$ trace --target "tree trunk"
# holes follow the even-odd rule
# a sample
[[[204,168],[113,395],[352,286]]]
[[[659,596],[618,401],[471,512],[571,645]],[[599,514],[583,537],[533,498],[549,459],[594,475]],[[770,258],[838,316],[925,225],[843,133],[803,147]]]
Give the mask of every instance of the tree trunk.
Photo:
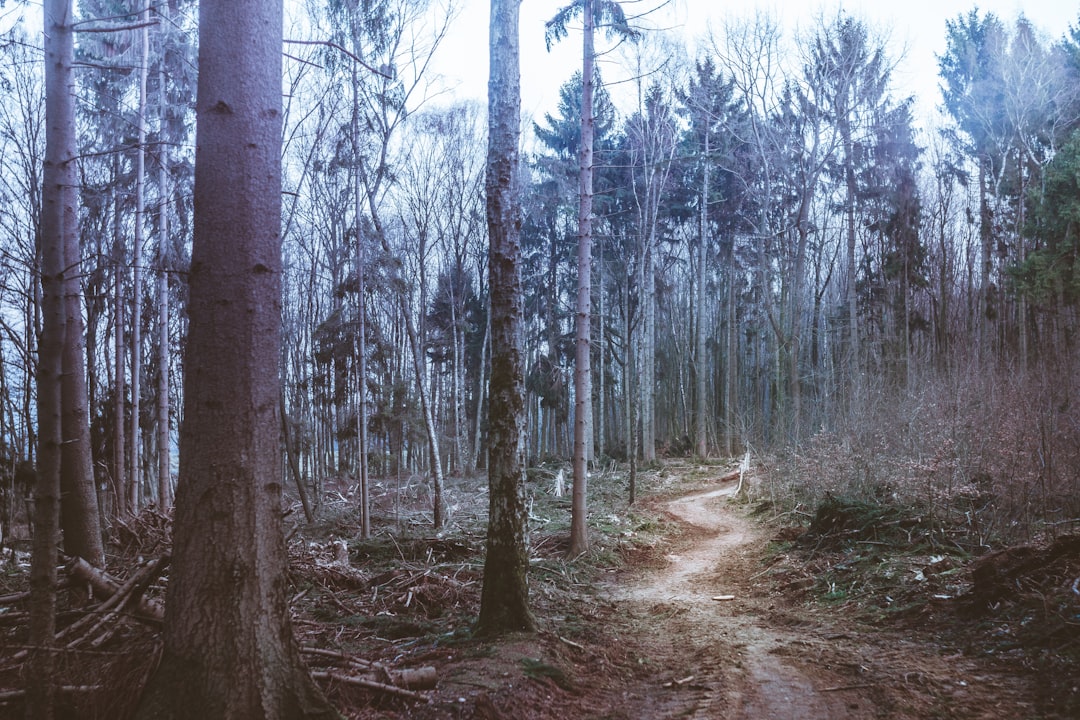
[[[157,469],[158,505],[162,510],[169,508],[172,501],[169,362],[169,333],[168,260],[169,202],[168,166],[169,158],[169,144],[162,142],[159,149],[159,222],[157,299],[157,357],[158,373],[156,393],[156,414],[158,465]],[[166,126],[167,95],[166,91],[165,54],[163,46],[158,72],[159,90],[160,133],[164,133]],[[169,23],[167,3],[158,10],[165,15],[164,21]]]
[[[438,437],[430,394],[423,369],[423,356],[416,328],[413,323],[405,294],[402,292],[400,305],[406,327],[406,331],[421,407],[430,456],[429,462],[433,485],[433,524],[436,531],[443,528],[446,518],[444,499],[444,486]]]
[[[180,451],[180,477],[176,496],[172,570],[167,593],[163,656],[145,691],[135,717],[145,719],[264,718],[271,720],[336,717],[304,668],[292,634],[286,591],[287,557],[282,519],[282,470],[280,450],[281,244],[281,89],[282,3],[262,0],[203,0],[200,5],[194,236],[190,275],[190,319]]]
[[[590,330],[591,308],[591,260],[593,181],[593,139],[594,129],[593,106],[594,72],[594,0],[583,0],[583,51],[580,164],[579,173],[578,254],[577,264],[578,280],[576,314],[574,387],[575,391],[572,510],[570,540],[567,552],[569,557],[576,557],[590,549],[586,520],[587,506],[587,469],[591,440],[591,353]]]
[[[367,363],[366,330],[367,323],[365,297],[366,293],[365,276],[366,268],[365,245],[362,230],[363,203],[360,155],[360,115],[357,70],[354,63],[352,70],[353,87],[352,104],[352,142],[357,175],[354,179],[354,213],[357,244],[355,270],[357,277],[357,333],[356,337],[358,410],[357,415],[358,468],[359,482],[358,501],[360,505],[360,536],[365,539],[370,537],[370,494],[368,470],[368,446]]]
[[[489,387],[489,515],[481,606],[476,633],[485,636],[537,629],[529,607],[526,573],[528,568],[524,446],[525,430],[523,339],[523,314],[520,231],[521,225],[519,155],[520,112],[519,35],[519,0],[491,0],[490,29],[489,130],[486,182],[489,259],[490,318],[492,348]]]
[[[126,360],[125,301],[123,289],[126,252],[120,227],[120,203],[115,186],[111,191],[113,204],[114,252],[113,260],[117,269],[114,280],[114,373],[113,396],[114,428],[113,487],[116,504],[114,514],[119,517],[128,511],[128,492],[126,478],[126,395],[127,385],[125,376]],[[119,176],[118,168],[114,165],[113,179]]]
[[[104,551],[102,542],[90,436],[84,324],[83,316],[80,233],[77,206],[78,187],[77,182],[71,189],[64,188],[65,206],[69,201],[73,207],[65,210],[60,231],[63,255],[63,283],[66,317],[63,352],[62,398],[61,523],[65,553],[81,557],[98,567],[104,565]],[[76,128],[72,122],[67,146],[61,151],[67,154],[75,144]],[[63,92],[74,93],[70,76],[64,79]],[[64,65],[70,74],[70,59],[61,59]]]
[[[705,317],[706,297],[705,290],[708,231],[709,168],[710,138],[709,128],[706,124],[704,136],[703,173],[701,195],[700,224],[697,262],[695,324],[695,446],[698,457],[705,458],[708,454],[706,418],[707,376],[706,347],[706,326]]]
[[[38,400],[38,461],[30,590],[31,594],[29,630],[27,717],[33,720],[52,720],[54,713],[54,657],[57,571],[57,543],[59,531],[62,424],[62,377],[67,315],[65,300],[65,233],[74,229],[77,218],[77,179],[75,161],[75,123],[72,70],[73,52],[71,0],[46,0],[44,7],[46,105],[46,152],[43,173],[43,204],[41,238],[41,305],[42,327],[37,366]]]
[[[148,55],[148,27],[144,26],[140,31],[141,43],[141,59],[139,65],[139,102],[137,116],[136,181],[136,202],[132,264],[132,275],[131,384],[132,404],[131,427],[128,440],[130,444],[129,497],[129,510],[136,514],[142,506],[142,462],[140,421],[142,358],[141,351],[142,247],[144,239],[145,201],[145,155]],[[148,6],[140,13],[140,23],[148,23],[149,12]]]
[[[655,408],[655,337],[656,327],[655,298],[656,294],[654,260],[654,238],[651,230],[647,233],[643,256],[641,286],[642,329],[640,347],[640,398],[641,452],[643,463],[654,462],[656,455]]]

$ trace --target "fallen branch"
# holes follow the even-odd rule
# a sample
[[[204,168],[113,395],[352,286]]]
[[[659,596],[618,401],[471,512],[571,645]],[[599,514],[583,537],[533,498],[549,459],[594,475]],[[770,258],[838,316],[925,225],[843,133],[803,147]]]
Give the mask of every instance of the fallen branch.
[[[88,686],[78,686],[62,685],[54,688],[64,694],[89,693],[101,691],[103,687],[98,685]],[[26,690],[0,690],[0,703],[4,703],[22,699],[26,696]]]
[[[330,680],[367,688],[405,698],[422,701],[429,700],[423,694],[393,685],[372,680],[363,677],[325,671],[312,672],[312,677],[318,680]]]
[[[571,647],[575,648],[579,650],[585,650],[584,646],[578,643],[561,636],[558,636],[558,639],[565,644]]]
[[[851,690],[866,689],[875,687],[875,684],[867,683],[862,684],[857,684],[841,686],[834,686],[820,690],[819,692],[835,692]]]
[[[424,666],[417,668],[395,669],[336,651],[313,647],[301,647],[301,653],[334,660],[366,673],[373,673],[381,677],[383,681],[398,687],[414,689],[433,689],[437,683],[437,670],[431,666]]]
[[[81,558],[75,557],[66,565],[65,570],[72,578],[89,584],[97,595],[103,598],[110,598],[121,590],[123,584],[103,571],[91,565]],[[164,619],[164,607],[160,600],[140,597],[135,605],[136,616],[159,622]],[[169,561],[168,555],[154,561],[155,574],[161,572],[167,565]]]

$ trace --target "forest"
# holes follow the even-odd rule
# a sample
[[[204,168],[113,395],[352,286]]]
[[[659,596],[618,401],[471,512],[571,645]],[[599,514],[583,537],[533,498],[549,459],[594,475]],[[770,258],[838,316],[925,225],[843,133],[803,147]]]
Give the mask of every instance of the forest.
[[[916,98],[899,93],[887,40],[858,15],[824,11],[797,33],[766,13],[731,19],[684,47],[608,0],[596,2],[596,49],[607,61],[566,76],[557,106],[520,128],[520,281],[524,456],[528,467],[567,467],[575,486],[575,518],[587,508],[583,476],[625,469],[632,503],[638,477],[673,459],[755,458],[793,507],[837,496],[883,500],[955,519],[976,545],[1031,541],[1080,522],[1080,408],[1074,405],[1080,267],[1080,27],[1046,28],[972,8],[929,32],[943,33],[936,120],[915,116]],[[276,352],[281,486],[310,524],[334,496],[356,502],[357,537],[369,538],[387,518],[370,507],[378,487],[424,499],[433,533],[473,510],[449,499],[448,484],[488,472],[493,419],[489,385],[502,348],[494,325],[486,189],[489,107],[439,91],[431,60],[455,26],[456,8],[433,0],[310,0],[286,4],[282,39],[280,345]],[[47,64],[35,5],[0,4],[7,31],[0,43],[0,548],[26,547],[43,435],[39,358],[59,357],[63,550],[101,566],[106,552],[102,540],[147,511],[166,513],[175,500],[189,362],[189,281],[198,210],[195,180],[199,7],[194,1],[76,0],[70,94],[76,154],[67,216],[76,229],[58,257],[48,255]],[[529,33],[546,33],[549,44],[581,41],[581,0]],[[67,316],[63,347],[50,347],[49,312]],[[631,82],[604,84],[611,61],[633,69]],[[69,270],[61,287],[50,287],[49,263]],[[573,548],[589,544],[574,530]]]

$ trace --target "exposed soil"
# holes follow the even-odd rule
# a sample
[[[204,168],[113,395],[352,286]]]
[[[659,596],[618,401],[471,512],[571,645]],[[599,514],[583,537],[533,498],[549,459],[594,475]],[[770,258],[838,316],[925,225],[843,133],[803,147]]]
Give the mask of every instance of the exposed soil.
[[[645,571],[629,582],[611,586],[610,593],[627,617],[624,637],[631,637],[656,670],[655,678],[628,692],[626,717],[729,718],[735,720],[807,720],[879,718],[1035,718],[1030,678],[1018,677],[1015,669],[963,656],[953,648],[910,634],[863,625],[847,612],[797,603],[772,581],[766,561],[771,532],[746,516],[746,505],[732,502],[737,483],[733,482],[665,502],[664,509],[693,529],[682,549],[668,556],[666,567]]]
[[[477,481],[452,488],[454,522],[447,534],[431,537],[422,517],[426,502],[422,484],[382,488],[380,515],[397,528],[367,542],[355,539],[351,500],[341,495],[337,514],[329,504],[320,524],[297,527],[291,546],[294,627],[313,667],[334,670],[322,652],[341,653],[401,671],[433,666],[438,685],[413,699],[324,679],[323,686],[346,717],[503,720],[713,718],[732,720],[986,719],[1080,717],[1080,695],[1070,652],[1077,650],[1075,579],[1080,573],[1080,540],[1064,538],[1041,547],[1012,548],[977,559],[906,555],[874,534],[887,527],[913,535],[903,519],[877,517],[872,529],[841,503],[791,525],[761,521],[762,489],[750,481],[738,498],[729,467],[674,465],[657,470],[646,480],[646,499],[632,510],[624,508],[622,476],[612,470],[594,482],[594,550],[574,562],[565,561],[567,502],[534,475],[529,492],[534,497],[531,596],[542,632],[491,643],[474,640],[468,632],[478,610],[481,570],[483,486]],[[122,718],[158,641],[155,631],[131,620],[111,630],[99,652],[72,649],[68,685],[101,685],[99,695],[85,697],[65,715],[82,719]],[[114,574],[123,575],[132,558],[168,552],[168,518],[152,512],[124,529],[115,541]],[[0,608],[0,690],[19,687],[19,666],[5,662],[4,646],[19,648],[18,607]],[[1021,589],[1051,606],[1051,587],[1063,588],[1069,602],[1041,615],[1020,603]],[[17,590],[23,576],[10,568],[1,591]],[[0,700],[0,717],[21,716],[20,706]]]
[[[750,502],[733,498],[738,482],[703,479],[690,492],[677,480],[645,504],[668,521],[658,542],[621,548],[627,565],[603,574],[597,583],[570,581],[581,593],[571,597],[542,582],[534,585],[534,597],[545,631],[536,636],[483,647],[466,642],[460,655],[439,657],[441,680],[430,705],[396,713],[388,708],[355,717],[478,718],[595,718],[599,719],[722,718],[729,720],[825,720],[887,718],[896,720],[1034,718],[1072,717],[1040,702],[1039,682],[1022,657],[1002,658],[965,645],[964,633],[936,632],[939,624],[923,627],[920,618],[883,620],[851,603],[830,606],[807,591],[814,581],[793,571],[804,568],[795,554],[778,554],[777,528],[749,516]]]

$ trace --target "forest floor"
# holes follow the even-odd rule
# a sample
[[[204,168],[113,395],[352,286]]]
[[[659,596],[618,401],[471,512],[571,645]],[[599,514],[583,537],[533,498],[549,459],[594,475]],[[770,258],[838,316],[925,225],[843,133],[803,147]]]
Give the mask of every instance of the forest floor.
[[[670,461],[638,475],[638,503],[626,507],[626,474],[613,467],[593,475],[590,485],[592,548],[587,555],[567,561],[569,499],[555,493],[561,473],[556,467],[530,470],[531,599],[540,632],[487,643],[470,637],[479,604],[486,491],[481,480],[453,480],[447,490],[452,519],[444,533],[431,532],[426,485],[419,480],[375,483],[375,537],[363,541],[356,536],[354,501],[340,494],[328,497],[315,524],[296,523],[290,536],[293,623],[309,662],[318,669],[351,657],[397,673],[432,668],[438,679],[434,688],[405,693],[353,686],[324,673],[321,683],[346,718],[475,718],[481,720],[720,718],[736,720],[1080,718],[1080,539],[1073,535],[976,557],[926,540],[919,519],[856,504],[825,503],[813,513],[771,497],[766,478],[740,477],[731,465]],[[125,688],[79,701],[72,718],[122,718],[154,644],[156,632],[132,621],[81,655],[73,648],[71,685]],[[117,532],[109,569],[120,577],[130,573],[135,557],[152,557],[168,550],[167,519],[150,512]],[[0,718],[22,716],[2,691],[18,686],[20,675],[3,650],[21,647],[17,608],[0,606]],[[26,574],[10,563],[0,578],[0,596],[23,588]]]
[[[533,473],[531,593],[541,632],[490,644],[469,638],[467,623],[477,612],[483,527],[467,509],[487,505],[482,487],[455,487],[456,519],[447,535],[391,546],[396,558],[379,557],[383,543],[350,544],[350,567],[370,568],[362,583],[388,590],[380,609],[367,605],[355,616],[348,591],[338,593],[337,623],[354,616],[365,630],[351,634],[338,626],[332,639],[321,626],[311,642],[335,642],[353,652],[397,666],[434,665],[440,680],[423,704],[335,687],[340,706],[354,718],[606,719],[701,718],[760,720],[1080,718],[1078,675],[1080,597],[1046,615],[1031,603],[1047,606],[1053,596],[1044,585],[1075,593],[1080,571],[1080,545],[1047,544],[979,559],[919,541],[919,524],[877,516],[876,525],[896,527],[909,543],[887,534],[859,532],[835,506],[817,514],[777,511],[758,478],[746,477],[743,488],[732,466],[671,462],[640,475],[639,503],[626,508],[625,472],[600,473],[591,482],[593,549],[586,557],[565,561],[567,500],[553,496],[558,471]],[[999,595],[971,578],[977,567],[991,568]]]

